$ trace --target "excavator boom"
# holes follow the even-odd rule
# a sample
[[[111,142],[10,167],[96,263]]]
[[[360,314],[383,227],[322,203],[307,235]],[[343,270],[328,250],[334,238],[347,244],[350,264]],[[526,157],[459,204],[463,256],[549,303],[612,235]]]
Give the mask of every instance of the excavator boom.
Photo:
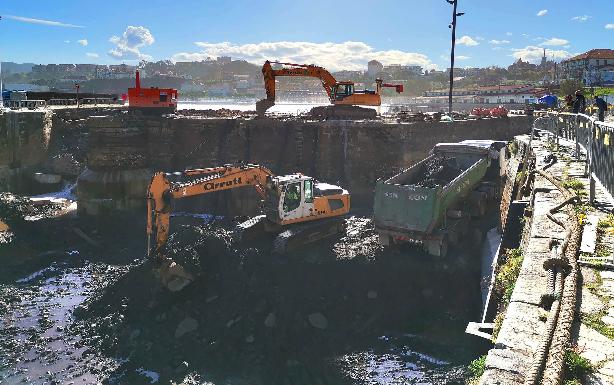
[[[251,164],[241,164],[218,167],[187,170],[181,173],[167,174],[160,172],[154,174],[148,190],[147,201],[147,214],[148,256],[154,258],[163,284],[173,291],[179,290],[194,280],[194,276],[165,255],[165,245],[168,239],[173,200],[247,186],[253,186],[263,199],[264,213],[238,225],[237,229],[241,239],[248,239],[249,235],[262,230],[266,232],[279,232],[274,245],[275,252],[283,253],[297,243],[309,243],[337,233],[343,225],[342,217],[349,212],[350,197],[347,191],[337,186],[317,182],[314,178],[298,173],[284,176],[276,176],[268,169],[262,166]]]
[[[168,238],[170,221],[171,201],[177,199],[247,186],[252,186],[262,197],[266,197],[265,186],[268,177],[274,176],[272,172],[262,165],[244,165],[185,170],[182,174],[183,177],[192,177],[187,182],[171,182],[165,173],[161,172],[154,174],[148,190],[147,200],[148,212],[147,224],[148,244],[148,256],[154,254],[158,255],[160,250]],[[151,243],[155,236],[155,245]]]
[[[381,100],[380,91],[382,87],[394,87],[398,93],[403,92],[403,85],[395,85],[382,82],[381,78],[376,80],[377,87],[375,91],[364,90],[360,91],[355,90],[354,82],[338,82],[331,73],[322,67],[311,65],[288,63],[272,62],[286,66],[279,69],[273,69],[271,62],[267,60],[262,67],[265,89],[267,98],[256,102],[256,109],[259,116],[263,116],[266,111],[275,104],[275,85],[276,77],[281,76],[295,76],[314,77],[320,80],[332,104],[336,105],[355,106],[360,105],[373,106],[377,106],[381,105]]]

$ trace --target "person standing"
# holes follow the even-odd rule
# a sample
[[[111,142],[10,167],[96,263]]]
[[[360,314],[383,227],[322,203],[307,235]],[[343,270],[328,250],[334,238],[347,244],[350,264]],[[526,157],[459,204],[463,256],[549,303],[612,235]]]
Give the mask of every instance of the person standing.
[[[574,101],[573,96],[570,94],[569,94],[565,96],[565,105],[568,112],[569,112],[573,111],[573,107]]]
[[[602,122],[604,121],[605,113],[607,109],[607,104],[605,100],[599,96],[598,95],[595,99],[595,105],[597,106],[598,110],[598,120]]]
[[[575,93],[575,100],[573,104],[573,113],[579,113],[584,114],[586,110],[586,99],[583,94],[581,90],[577,90]]]

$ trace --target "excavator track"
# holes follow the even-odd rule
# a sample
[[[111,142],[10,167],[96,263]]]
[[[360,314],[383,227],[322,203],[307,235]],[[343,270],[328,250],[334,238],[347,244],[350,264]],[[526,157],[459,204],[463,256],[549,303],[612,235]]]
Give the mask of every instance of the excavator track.
[[[345,231],[345,217],[337,217],[315,222],[294,225],[278,234],[273,243],[273,252],[276,254],[283,254],[293,250],[302,245],[308,244],[334,235]]]

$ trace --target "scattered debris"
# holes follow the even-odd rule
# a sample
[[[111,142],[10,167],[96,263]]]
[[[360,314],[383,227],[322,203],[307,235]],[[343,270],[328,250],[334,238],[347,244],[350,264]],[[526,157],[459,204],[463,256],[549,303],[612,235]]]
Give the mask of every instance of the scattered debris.
[[[197,329],[199,325],[198,321],[193,318],[189,317],[185,317],[184,320],[179,323],[175,331],[175,338],[180,338],[185,335]]]
[[[320,312],[317,312],[309,314],[308,319],[310,324],[315,328],[323,330],[327,329],[328,325],[328,321],[326,317],[321,313]]]

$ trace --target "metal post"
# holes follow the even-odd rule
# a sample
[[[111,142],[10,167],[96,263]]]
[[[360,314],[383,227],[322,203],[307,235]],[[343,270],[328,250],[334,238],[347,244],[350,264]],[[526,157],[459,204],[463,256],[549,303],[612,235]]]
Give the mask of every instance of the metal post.
[[[580,116],[578,115],[576,119],[576,123],[574,132],[575,140],[575,154],[577,159],[579,160],[581,156],[581,152],[580,149],[578,136],[580,128]]]
[[[561,136],[561,128],[559,125],[559,120],[556,116],[554,119],[556,119],[554,124],[556,127],[556,149],[558,152],[559,148],[559,139]],[[566,124],[568,123],[562,122]]]
[[[452,23],[448,26],[452,29],[451,46],[451,64],[450,68],[449,91],[448,103],[449,105],[449,114],[451,117],[452,111],[452,100],[454,72],[455,40],[456,32],[457,16],[461,16],[465,13],[457,13],[457,6],[458,0],[446,0],[448,3],[453,5]]]
[[[592,205],[594,204],[595,194],[595,181],[593,177],[593,155],[594,157],[593,150],[593,144],[595,133],[595,122],[591,121],[589,132],[589,137],[587,153],[587,158],[589,186],[589,204]]]

